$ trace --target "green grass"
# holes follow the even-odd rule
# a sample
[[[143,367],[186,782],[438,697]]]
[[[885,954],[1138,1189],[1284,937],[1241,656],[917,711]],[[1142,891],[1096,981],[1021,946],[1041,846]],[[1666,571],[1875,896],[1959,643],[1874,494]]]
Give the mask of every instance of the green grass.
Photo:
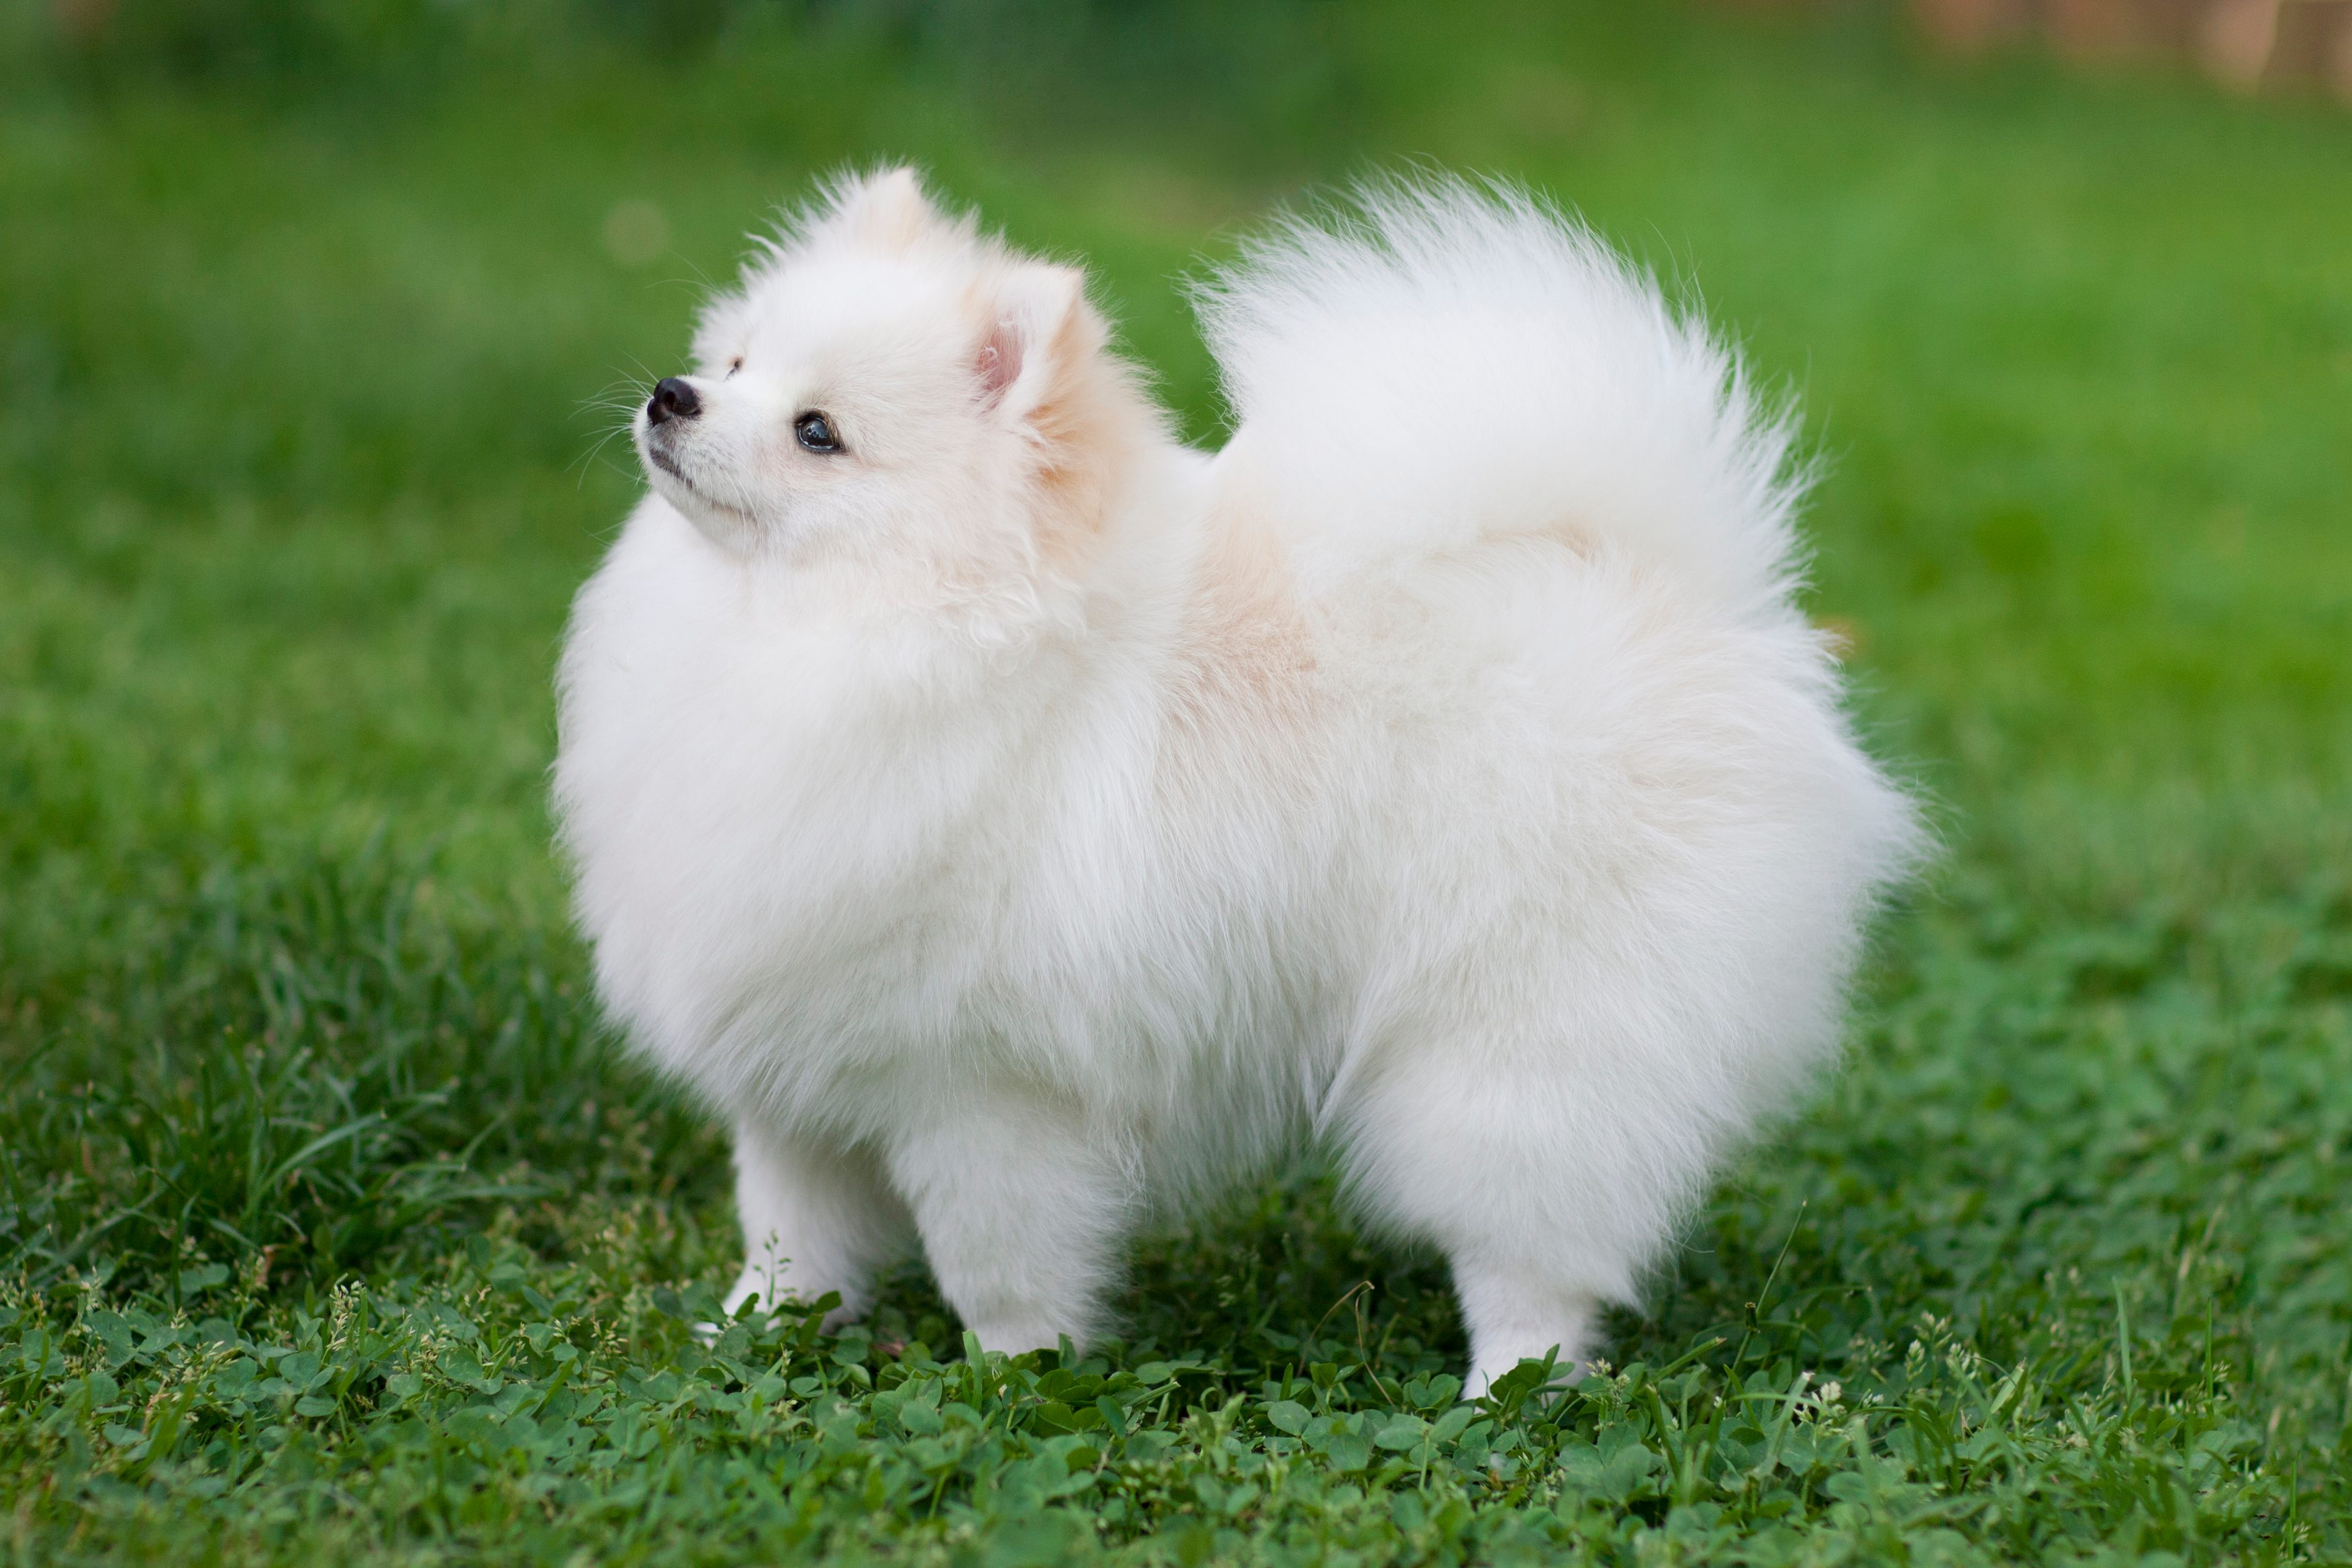
[[[1217,10],[1196,34],[1150,7],[1029,68],[966,6],[945,37],[744,24],[722,48],[490,42],[327,83],[63,59],[16,35],[0,92],[0,1549],[15,1561],[951,1561],[2259,1562],[2352,1561],[2352,560],[2345,411],[2352,405],[2352,120],[2314,106],[2225,102],[2186,82],[1935,66],[1867,16],[1779,24],[1496,5]],[[919,1270],[897,1279],[868,1332],[740,1324],[706,1347],[688,1330],[735,1261],[722,1137],[601,1035],[548,846],[549,670],[566,602],[635,492],[593,400],[680,355],[699,277],[725,275],[759,214],[845,158],[918,157],[1023,241],[1095,258],[1132,345],[1204,436],[1218,411],[1174,279],[1287,192],[1408,155],[1520,174],[1561,195],[1740,331],[1759,370],[1801,395],[1827,474],[1813,512],[1817,611],[1850,626],[1867,724],[1938,802],[1946,863],[1885,930],[1840,1079],[1727,1179],[1595,1377],[1556,1403],[1454,1404],[1462,1351],[1440,1268],[1358,1245],[1310,1164],[1139,1259],[1123,1338],[1073,1365],[975,1359]],[[617,262],[599,236],[625,200],[656,203],[672,239],[653,263]]]

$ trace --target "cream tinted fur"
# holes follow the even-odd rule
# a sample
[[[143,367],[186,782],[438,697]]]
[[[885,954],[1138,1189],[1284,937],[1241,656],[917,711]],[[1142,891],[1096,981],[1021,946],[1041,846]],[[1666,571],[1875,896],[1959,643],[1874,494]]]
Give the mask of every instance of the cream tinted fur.
[[[1549,1350],[1589,1355],[1601,1304],[1628,1298],[1720,1158],[1831,1052],[1866,919],[1914,848],[1913,813],[1854,743],[1824,645],[1793,606],[1786,429],[1761,416],[1725,353],[1580,231],[1520,196],[1444,184],[1375,190],[1352,219],[1282,229],[1208,293],[1203,313],[1240,419],[1222,453],[1186,449],[1116,358],[1076,272],[1023,258],[935,210],[898,171],[841,185],[710,307],[696,345],[698,416],[636,428],[654,488],[578,602],[562,664],[558,801],[604,999],[644,1051],[732,1115],[748,1263],[735,1299],[838,1292],[858,1312],[877,1268],[919,1247],[983,1344],[1015,1351],[1098,1331],[1127,1241],[1319,1135],[1369,1224],[1440,1247],[1452,1265],[1480,1380]],[[813,408],[831,416],[845,451],[803,450],[793,421]]]

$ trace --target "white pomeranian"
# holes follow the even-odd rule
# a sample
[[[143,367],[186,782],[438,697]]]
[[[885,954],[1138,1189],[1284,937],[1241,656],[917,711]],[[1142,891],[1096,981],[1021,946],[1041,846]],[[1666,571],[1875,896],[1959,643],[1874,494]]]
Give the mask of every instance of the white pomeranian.
[[[748,1264],[730,1304],[840,1292],[844,1317],[864,1310],[877,1269],[918,1249],[982,1345],[1013,1352],[1099,1331],[1129,1240],[1318,1137],[1367,1224],[1443,1250],[1467,1323],[1475,1392],[1526,1357],[1585,1358],[1603,1304],[1627,1300],[1721,1157],[1832,1050],[1866,920],[1918,842],[1913,809],[1855,744],[1830,649],[1796,606],[1788,423],[1763,415],[1727,353],[1588,234],[1523,195],[1444,183],[1381,185],[1341,218],[1282,226],[1205,293],[1202,311],[1239,425],[1218,454],[1186,447],[1108,340],[1079,270],[1028,258],[935,207],[906,170],[841,183],[706,310],[690,375],[662,380],[634,426],[653,489],[577,602],[562,665],[557,800],[603,998],[641,1047],[732,1117]]]

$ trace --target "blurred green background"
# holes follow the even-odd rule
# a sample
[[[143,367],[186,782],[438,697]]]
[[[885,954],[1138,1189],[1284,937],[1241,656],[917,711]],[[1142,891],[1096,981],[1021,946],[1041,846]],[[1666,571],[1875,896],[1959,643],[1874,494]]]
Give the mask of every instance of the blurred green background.
[[[291,1336],[341,1279],[394,1302],[478,1266],[589,1272],[611,1300],[728,1266],[724,1147],[696,1112],[630,1068],[598,1035],[547,839],[551,663],[567,602],[639,490],[615,412],[681,359],[695,306],[778,208],[842,165],[909,159],[1021,244],[1087,260],[1126,342],[1203,442],[1223,416],[1181,280],[1285,201],[1414,161],[1521,179],[1576,209],[1738,339],[1757,374],[1800,402],[1818,464],[1811,608],[1846,634],[1865,728],[1934,803],[1948,853],[1883,941],[1843,1079],[1727,1185],[1647,1314],[1619,1323],[1621,1358],[1667,1362],[1748,1312],[1739,1352],[1693,1352],[1720,1387],[1805,1366],[1969,1410],[1967,1358],[1905,1370],[1921,1313],[2000,1369],[2033,1364],[2056,1390],[2015,1468],[1925,1479],[1963,1556],[2172,1552],[2200,1561],[2342,1546],[2352,1288],[2341,1219],[2352,1191],[2352,115],[2320,100],[2240,101],[2162,68],[2067,71],[2028,49],[1944,61],[1890,8],[1197,0],[67,0],[0,16],[0,791],[1,1335],[13,1338],[18,1550],[162,1552],[193,1518],[232,1556],[300,1551],[230,1505],[284,1477],[220,1458],[221,1432],[302,1421],[259,1406],[163,1442],[95,1395],[71,1326],[97,1304]],[[1440,1273],[1354,1246],[1311,1169],[1146,1259],[1130,1309],[1139,1342],[1195,1356],[1242,1392],[1360,1277],[1382,1280],[1383,1353],[1426,1375],[1457,1354]],[[1717,1503],[1733,1556],[1797,1521],[1833,1531],[1825,1468],[1791,1507]],[[320,1506],[348,1551],[406,1552],[422,1503]],[[2116,1467],[2060,1486],[2066,1409],[2105,1411]],[[1201,1553],[1268,1551],[1292,1524],[1271,1502],[1199,1538]],[[922,1540],[919,1489],[839,1537],[893,1551]],[[953,1329],[914,1276],[885,1319],[947,1352]],[[112,1363],[190,1389],[198,1340]],[[691,1352],[676,1325],[609,1352],[639,1370]],[[551,1552],[604,1538],[586,1504],[530,1537]],[[1195,1499],[1098,1526],[1140,1552]],[[1417,1528],[1386,1514],[1348,1550],[1412,1558]],[[521,1552],[524,1507],[443,1542]],[[1555,1494],[1545,1550],[1601,1550]],[[1795,1279],[1812,1305],[1758,1330],[1754,1301]],[[2168,1375],[2201,1444],[2147,1424]],[[1663,1490],[1608,1528],[1668,1529]],[[2011,1483],[2024,1496],[2000,1525],[1976,1505]],[[410,1459],[352,1441],[353,1474]],[[690,1518],[644,1548],[692,1555]]]

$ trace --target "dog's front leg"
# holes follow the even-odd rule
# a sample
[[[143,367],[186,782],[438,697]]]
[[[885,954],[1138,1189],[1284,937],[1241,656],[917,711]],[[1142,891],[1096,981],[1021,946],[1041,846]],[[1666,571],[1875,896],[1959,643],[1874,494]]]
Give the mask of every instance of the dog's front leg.
[[[889,1155],[893,1183],[914,1214],[924,1247],[943,1294],[985,1349],[1014,1353],[1055,1346],[1064,1335],[1081,1345],[1102,1327],[1102,1304],[1118,1274],[1133,1205],[1130,1180],[1114,1138],[1089,1125],[1072,1106],[1043,1097],[992,1091],[968,1099],[906,1135]]]

